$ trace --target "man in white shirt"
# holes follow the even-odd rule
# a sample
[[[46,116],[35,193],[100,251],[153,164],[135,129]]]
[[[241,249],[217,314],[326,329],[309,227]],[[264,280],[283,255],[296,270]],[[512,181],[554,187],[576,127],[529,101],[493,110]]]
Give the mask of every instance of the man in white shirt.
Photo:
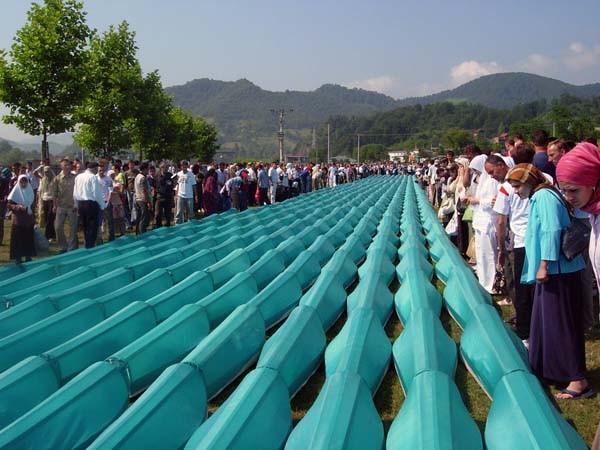
[[[257,181],[258,181],[257,177],[257,173],[255,169],[253,164],[249,164],[246,168],[248,175],[248,206],[254,206],[257,204],[256,199]]]
[[[176,224],[180,224],[194,218],[193,204],[194,206],[194,196],[196,181],[196,176],[189,170],[189,162],[184,160],[181,163],[181,169],[177,174],[176,201]]]
[[[271,204],[274,204],[276,201],[276,195],[277,187],[279,184],[279,175],[277,163],[273,162],[269,170],[268,174],[270,182],[270,187],[271,191],[270,194]]]
[[[329,187],[333,187],[337,186],[337,182],[338,170],[336,163],[334,163],[329,167],[328,174],[328,183]]]
[[[99,228],[97,240],[98,245],[103,243],[102,228],[108,228],[108,240],[112,242],[115,238],[115,233],[112,207],[109,202],[110,200],[110,196],[113,190],[113,180],[107,173],[107,162],[102,159],[99,163],[97,176],[100,182],[106,206],[101,215],[99,222]]]
[[[516,332],[526,345],[528,341],[533,303],[534,285],[522,284],[520,279],[525,259],[525,235],[527,227],[529,210],[529,199],[522,199],[514,192],[514,188],[509,183],[504,181],[509,169],[505,158],[497,155],[491,155],[486,162],[486,171],[500,183],[493,209],[497,214],[495,225],[498,245],[498,264],[506,267],[507,282],[510,295],[512,299],[516,313]],[[507,224],[509,225],[512,247],[507,245]]]
[[[78,209],[81,222],[84,230],[85,244],[85,248],[93,248],[96,243],[100,211],[105,209],[106,204],[101,185],[97,176],[98,168],[98,163],[94,162],[88,162],[86,171],[76,176],[74,186],[73,197]]]

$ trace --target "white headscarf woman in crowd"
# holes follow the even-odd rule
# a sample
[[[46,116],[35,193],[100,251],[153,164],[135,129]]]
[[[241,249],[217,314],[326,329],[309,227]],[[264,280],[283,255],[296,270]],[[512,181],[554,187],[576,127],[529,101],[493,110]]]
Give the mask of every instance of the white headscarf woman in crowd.
[[[14,259],[17,264],[21,264],[23,257],[28,261],[35,255],[34,226],[35,221],[32,207],[34,200],[34,193],[27,175],[24,174],[19,176],[17,182],[7,197],[8,203],[7,207],[11,213],[11,228],[10,259]]]
[[[476,268],[477,276],[480,283],[488,292],[492,293],[496,271],[497,251],[497,243],[495,229],[496,214],[493,210],[493,203],[497,194],[498,182],[485,172],[485,162],[488,155],[477,155],[471,162],[469,166],[473,174],[472,188],[473,195],[468,199],[473,208],[473,216],[472,225],[475,236]]]
[[[21,206],[26,210],[29,215],[33,214],[32,206],[34,201],[34,193],[31,184],[29,183],[29,179],[27,175],[23,174],[18,176],[17,182],[6,199],[16,205]]]

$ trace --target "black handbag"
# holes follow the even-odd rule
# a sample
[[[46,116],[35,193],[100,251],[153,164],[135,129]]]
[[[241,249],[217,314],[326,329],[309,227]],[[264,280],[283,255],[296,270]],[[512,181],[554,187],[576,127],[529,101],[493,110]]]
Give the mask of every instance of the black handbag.
[[[571,224],[562,232],[561,239],[561,249],[566,259],[569,261],[573,260],[574,258],[588,249],[590,240],[591,228],[588,221],[584,219],[579,219],[571,215]]]
[[[569,261],[571,261],[588,249],[590,240],[591,230],[591,226],[588,220],[576,218],[573,214],[570,207],[560,192],[553,189],[551,190],[556,194],[567,209],[571,222],[568,227],[563,230],[561,236],[561,250],[565,258]]]

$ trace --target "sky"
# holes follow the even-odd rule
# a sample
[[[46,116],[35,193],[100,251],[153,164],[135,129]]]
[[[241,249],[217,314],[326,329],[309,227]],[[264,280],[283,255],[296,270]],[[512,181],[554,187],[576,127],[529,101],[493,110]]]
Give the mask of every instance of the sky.
[[[474,0],[374,0],[368,1],[346,0],[201,0],[84,0],[89,25],[100,32],[126,19],[136,33],[140,61],[145,71],[159,70],[165,86],[181,84],[196,78],[231,80],[246,78],[267,90],[314,90],[326,82],[377,91],[397,98],[425,95],[452,88],[483,75],[499,72],[522,71],[548,76],[575,84],[600,82],[600,0],[506,0],[502,1]],[[16,30],[23,26],[31,2],[27,0],[0,0],[0,48],[9,49]],[[0,125],[0,136],[12,139],[23,138],[14,128]]]

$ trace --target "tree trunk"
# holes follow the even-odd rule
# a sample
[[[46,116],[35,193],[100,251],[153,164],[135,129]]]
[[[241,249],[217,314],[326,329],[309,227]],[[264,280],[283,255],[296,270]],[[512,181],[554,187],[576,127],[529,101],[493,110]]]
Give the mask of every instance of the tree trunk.
[[[41,160],[42,164],[46,159],[49,159],[49,151],[47,137],[47,132],[45,128],[43,130],[43,137],[41,153]]]

